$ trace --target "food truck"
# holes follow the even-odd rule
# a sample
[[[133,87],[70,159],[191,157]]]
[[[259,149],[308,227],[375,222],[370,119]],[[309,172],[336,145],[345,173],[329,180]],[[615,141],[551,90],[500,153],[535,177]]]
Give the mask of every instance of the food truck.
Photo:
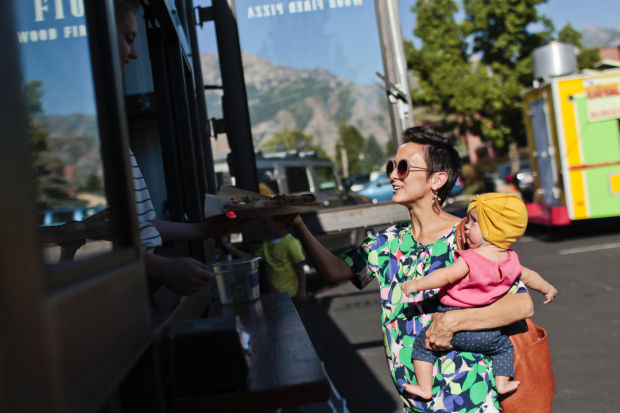
[[[527,204],[529,222],[552,226],[567,225],[576,221],[620,216],[620,70],[612,69],[554,76],[549,76],[549,69],[557,70],[564,55],[562,44],[555,43],[540,50],[547,68],[542,81],[523,94],[526,130],[531,159],[536,181],[534,202]],[[536,74],[536,50],[534,60]]]
[[[6,87],[0,101],[0,119],[4,129],[0,145],[0,181],[3,197],[0,207],[0,365],[0,412],[108,413],[126,411],[169,412],[243,412],[319,404],[326,407],[340,401],[288,294],[275,292],[232,304],[222,303],[222,295],[212,282],[192,296],[184,296],[146,277],[134,199],[136,188],[129,148],[138,162],[156,214],[173,222],[205,222],[202,199],[217,192],[217,174],[210,138],[225,134],[231,155],[229,162],[237,187],[258,192],[258,178],[236,20],[232,0],[212,0],[208,6],[195,6],[193,0],[138,0],[137,34],[134,38],[140,58],[129,64],[120,61],[113,0],[8,0],[0,16],[0,49],[4,58],[0,73]],[[317,234],[332,232],[340,236],[339,247],[351,244],[367,231],[360,223],[385,225],[408,216],[404,207],[388,204],[321,209],[308,218],[308,226]],[[216,39],[221,85],[204,85],[196,27],[204,25]],[[219,258],[218,239],[183,241],[161,247],[167,257],[189,257],[212,264]],[[205,89],[222,90],[222,117],[217,119],[208,116]],[[339,182],[325,180],[323,190],[340,187]],[[256,280],[252,272],[245,279]]]

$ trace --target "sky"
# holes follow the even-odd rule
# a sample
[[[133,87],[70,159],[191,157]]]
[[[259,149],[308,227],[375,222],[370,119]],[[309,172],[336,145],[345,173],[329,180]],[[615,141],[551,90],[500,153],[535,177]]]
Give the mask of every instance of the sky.
[[[332,73],[358,83],[370,84],[379,81],[374,72],[383,72],[378,33],[373,0],[235,0],[242,51],[269,59],[281,65],[302,69],[324,68]],[[43,103],[45,114],[60,115],[74,113],[94,114],[95,108],[82,1],[56,0],[15,0],[22,64],[25,80],[38,79],[43,81],[44,96]],[[590,25],[605,28],[620,27],[620,13],[617,0],[550,0],[547,4],[539,6],[539,11],[552,18],[558,30],[568,21],[579,31]],[[414,16],[410,9],[416,0],[398,0],[403,38],[413,39]],[[201,52],[215,51],[213,23],[207,23],[198,32]],[[195,6],[210,6],[212,0],[194,0]]]
[[[587,26],[596,26],[602,28],[613,29],[620,26],[620,8],[617,0],[549,0],[547,3],[540,5],[537,9],[540,13],[552,19],[556,30],[562,29],[569,21],[574,28],[581,31]],[[415,0],[398,0],[403,37],[413,40],[412,34],[415,23],[414,14],[410,11],[413,4],[415,4]]]
[[[369,84],[377,81],[376,72],[384,73],[375,14],[374,0],[310,0],[311,10],[301,13],[296,8],[288,9],[288,5],[299,2],[288,0],[235,0],[238,25],[242,50],[253,55],[267,58],[281,65],[303,69],[322,67],[333,73],[355,82]],[[605,28],[620,27],[620,9],[617,5],[618,0],[550,0],[545,4],[538,7],[539,12],[551,18],[558,31],[569,21],[578,31],[590,25]],[[402,37],[417,42],[413,35],[415,16],[410,9],[416,0],[398,0]],[[201,51],[215,51],[214,44],[206,30],[198,35]],[[211,0],[195,0],[196,5],[209,5]],[[261,7],[267,5],[266,11]]]

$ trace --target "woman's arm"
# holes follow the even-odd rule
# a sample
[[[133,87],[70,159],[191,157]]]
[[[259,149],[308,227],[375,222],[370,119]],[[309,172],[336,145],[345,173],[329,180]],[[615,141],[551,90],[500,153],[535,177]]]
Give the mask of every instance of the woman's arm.
[[[348,279],[354,275],[350,267],[342,259],[331,252],[320,243],[309,230],[299,215],[293,218],[290,225],[295,230],[300,241],[309,260],[317,271],[319,275],[324,281],[331,282],[335,282]]]
[[[298,289],[296,299],[299,303],[303,303],[307,302],[308,296],[307,298],[306,281],[306,277],[304,269],[304,262],[302,261],[294,264],[295,271],[298,281]]]
[[[502,327],[523,319],[532,317],[534,313],[534,306],[529,293],[509,293],[488,306],[456,310],[443,313],[437,313],[433,315],[433,320],[426,333],[426,347],[433,351],[451,349],[451,340],[454,334],[459,331],[475,331]]]

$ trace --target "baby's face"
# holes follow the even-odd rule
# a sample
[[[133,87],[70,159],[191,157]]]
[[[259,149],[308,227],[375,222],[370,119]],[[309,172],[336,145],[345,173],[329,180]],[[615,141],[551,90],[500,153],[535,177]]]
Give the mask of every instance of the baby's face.
[[[468,216],[466,227],[466,231],[468,243],[470,248],[476,248],[481,246],[484,241],[478,220],[477,209],[478,208],[474,208],[469,211]]]

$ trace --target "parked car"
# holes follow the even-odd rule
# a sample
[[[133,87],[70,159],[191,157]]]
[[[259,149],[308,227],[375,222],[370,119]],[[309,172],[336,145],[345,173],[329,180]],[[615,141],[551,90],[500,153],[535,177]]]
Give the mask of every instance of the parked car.
[[[492,192],[505,191],[511,184],[520,194],[525,202],[532,202],[533,198],[535,183],[530,161],[521,161],[517,172],[512,174],[512,165],[509,163],[499,165],[496,171],[484,175],[484,188],[485,192]]]
[[[362,200],[347,196],[339,176],[337,168],[331,160],[320,158],[313,152],[302,152],[292,151],[263,154],[257,150],[256,155],[256,165],[260,192],[265,195],[290,194],[309,192],[328,196],[328,200],[324,201],[324,206],[335,207],[350,204],[362,203]],[[234,185],[229,169],[227,155],[216,155],[214,159],[214,167],[218,186],[223,184]]]
[[[387,176],[383,175],[371,182],[361,190],[358,191],[358,194],[365,196],[371,199],[373,203],[392,201],[393,189],[390,180]],[[464,190],[463,181],[461,177],[459,176],[449,196],[453,197],[461,194]],[[447,202],[450,203],[450,197]]]
[[[362,189],[358,191],[358,194],[365,196],[371,199],[373,203],[375,203],[391,201],[393,194],[393,189],[390,180],[387,176],[384,175],[370,182]]]
[[[105,206],[91,206],[87,207],[61,208],[41,211],[39,215],[39,226],[52,226],[61,225],[71,221],[81,221],[105,209]]]
[[[517,173],[509,175],[507,178],[508,182],[512,183],[517,187],[521,194],[523,201],[527,203],[533,202],[534,198],[535,186],[535,180],[533,172],[531,168],[527,168],[525,169],[520,169]]]
[[[364,173],[360,174],[356,174],[349,177],[343,179],[342,182],[345,189],[356,192],[362,189],[369,183],[371,179],[370,177],[370,173]]]

